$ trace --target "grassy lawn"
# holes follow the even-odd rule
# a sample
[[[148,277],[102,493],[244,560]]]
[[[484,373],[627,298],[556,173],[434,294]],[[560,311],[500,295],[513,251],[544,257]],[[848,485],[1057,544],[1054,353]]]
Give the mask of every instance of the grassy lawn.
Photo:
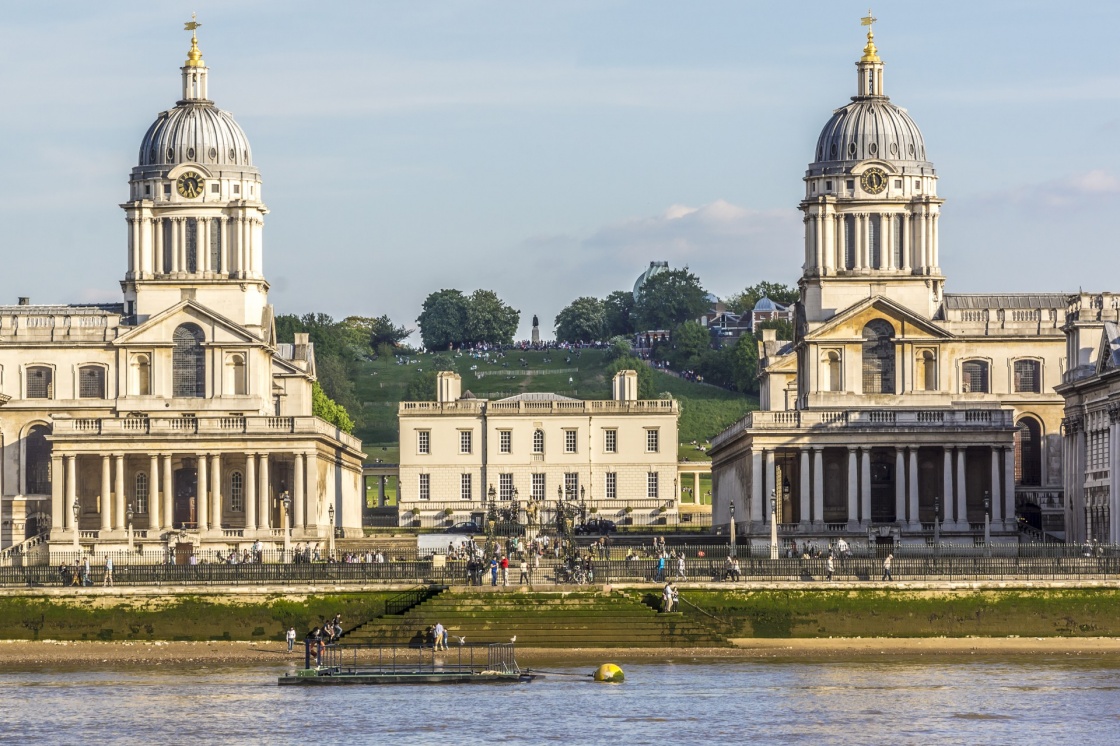
[[[610,395],[610,383],[604,351],[585,350],[578,356],[553,349],[549,351],[512,351],[499,358],[494,352],[487,359],[449,353],[456,371],[462,376],[464,393],[468,390],[480,398],[496,399],[531,392],[550,392],[579,399],[607,399]],[[364,424],[354,432],[363,440],[368,461],[399,462],[397,407],[409,382],[431,364],[431,355],[414,355],[408,365],[399,365],[395,359],[381,359],[362,363],[355,381],[355,394],[362,403]],[[757,408],[757,399],[705,385],[688,382],[667,374],[654,371],[655,392],[667,392],[680,401],[680,458],[696,461],[708,460],[708,455],[697,448],[749,411]]]

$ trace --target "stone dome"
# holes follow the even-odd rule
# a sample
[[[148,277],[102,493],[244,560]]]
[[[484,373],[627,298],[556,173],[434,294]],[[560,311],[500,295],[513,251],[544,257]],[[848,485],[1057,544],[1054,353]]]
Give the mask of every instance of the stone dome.
[[[925,163],[927,159],[924,140],[917,125],[905,110],[890,103],[886,97],[857,97],[848,105],[836,110],[822,130],[818,140],[815,155],[815,163],[852,162],[874,159]]]
[[[138,166],[171,166],[181,163],[197,163],[205,165],[243,167],[252,167],[251,150],[246,135],[230,114],[219,109],[209,102],[193,101],[182,101],[173,109],[160,113],[143,138],[139,153]]]

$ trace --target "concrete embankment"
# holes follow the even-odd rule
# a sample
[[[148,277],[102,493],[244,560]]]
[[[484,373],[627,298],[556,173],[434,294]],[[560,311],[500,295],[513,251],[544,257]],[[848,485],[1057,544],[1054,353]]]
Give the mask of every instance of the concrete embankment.
[[[653,648],[725,648],[768,639],[1021,637],[1026,638],[1120,638],[1120,584],[1111,581],[1091,583],[861,583],[805,586],[773,585],[681,584],[682,614],[654,615],[661,587],[645,584],[612,587],[550,587],[538,590],[457,588],[430,602],[431,615],[421,608],[398,616],[400,629],[381,632],[371,625],[370,641],[418,631],[455,606],[472,627],[471,642],[507,638],[511,629],[525,642],[548,637],[548,624],[563,630],[568,648],[631,648],[634,619],[663,624],[659,639],[652,630],[646,644]],[[378,587],[251,588],[243,587],[12,589],[0,590],[0,639],[121,642],[190,641],[277,641],[290,625],[300,633],[341,612],[346,629],[383,617],[386,600],[406,589]],[[499,602],[495,595],[524,597],[516,609],[504,610],[512,599]],[[450,604],[450,596],[469,602]]]

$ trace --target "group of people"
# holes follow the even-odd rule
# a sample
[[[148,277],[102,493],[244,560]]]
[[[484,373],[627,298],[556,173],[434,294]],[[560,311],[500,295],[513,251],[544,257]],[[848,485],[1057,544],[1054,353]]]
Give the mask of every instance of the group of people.
[[[92,586],[94,582],[89,558],[88,556],[82,561],[75,559],[72,565],[64,563],[59,566],[58,573],[61,584],[65,586]],[[111,556],[106,556],[102,581],[103,586],[110,587],[114,585],[114,563]]]
[[[671,612],[673,608],[679,605],[679,592],[675,584],[667,582],[663,589],[662,610],[665,613]]]

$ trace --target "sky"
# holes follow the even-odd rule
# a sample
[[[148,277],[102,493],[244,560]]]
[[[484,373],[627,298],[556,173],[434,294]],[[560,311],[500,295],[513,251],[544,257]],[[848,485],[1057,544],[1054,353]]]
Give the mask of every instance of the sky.
[[[527,338],[533,313],[549,338],[556,313],[576,297],[628,289],[653,259],[691,268],[708,291],[725,298],[761,280],[796,284],[802,259],[801,182],[821,127],[855,92],[866,5],[840,0],[765,3],[748,0],[339,0],[316,4],[290,0],[162,0],[154,3],[57,1],[6,5],[0,24],[0,227],[0,304],[30,295],[33,303],[118,302],[127,258],[124,213],[128,176],[147,126],[177,100],[189,36],[182,26],[197,10],[200,46],[210,71],[210,96],[243,126],[265,183],[265,270],[276,312],[379,316],[413,327],[425,296],[440,288],[491,289],[522,314],[518,338]],[[885,92],[916,119],[939,177],[941,259],[949,292],[1118,290],[1115,209],[1120,193],[1120,57],[1120,2],[905,2],[893,0],[874,7],[876,42],[885,64]]]

